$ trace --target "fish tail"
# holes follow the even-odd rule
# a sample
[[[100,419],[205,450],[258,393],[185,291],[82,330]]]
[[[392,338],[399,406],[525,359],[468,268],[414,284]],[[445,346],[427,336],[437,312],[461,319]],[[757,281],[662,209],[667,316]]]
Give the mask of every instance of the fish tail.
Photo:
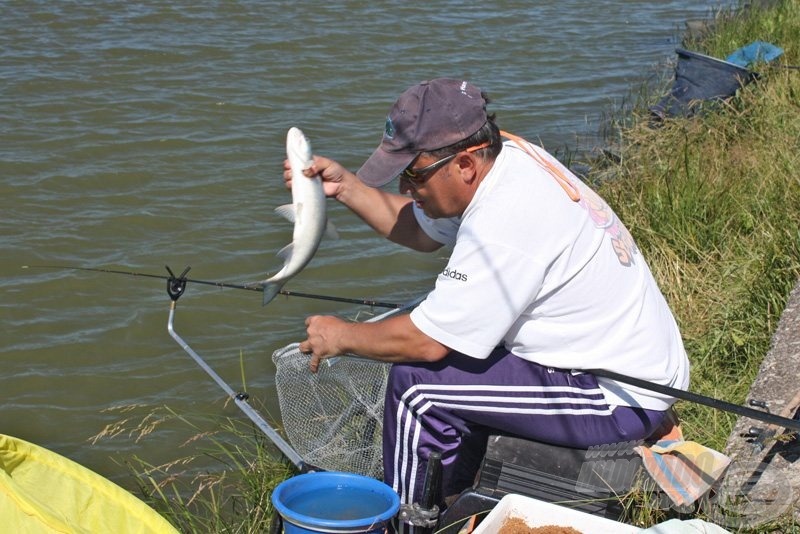
[[[262,305],[265,306],[273,300],[279,293],[283,284],[272,282],[263,285],[263,301]]]

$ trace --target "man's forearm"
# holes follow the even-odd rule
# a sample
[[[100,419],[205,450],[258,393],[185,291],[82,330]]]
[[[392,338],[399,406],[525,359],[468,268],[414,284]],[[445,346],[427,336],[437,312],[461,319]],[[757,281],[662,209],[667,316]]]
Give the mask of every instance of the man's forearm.
[[[361,218],[379,234],[396,243],[418,251],[429,252],[436,250],[443,246],[426,235],[419,226],[413,213],[411,198],[402,195],[390,193],[363,185],[357,179],[349,184],[336,198]]]
[[[351,332],[347,335],[345,344],[346,352],[360,355],[382,361],[395,363],[408,362],[430,362],[437,361],[445,356],[449,351],[447,347],[429,337],[417,329],[407,314],[403,314],[378,322],[363,322],[350,324]]]

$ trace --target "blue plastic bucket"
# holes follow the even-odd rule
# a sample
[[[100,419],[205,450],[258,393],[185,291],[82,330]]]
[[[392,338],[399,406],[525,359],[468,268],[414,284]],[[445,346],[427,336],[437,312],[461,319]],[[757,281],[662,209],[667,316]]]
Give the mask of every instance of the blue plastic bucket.
[[[334,472],[316,472],[298,475],[279,484],[272,493],[272,503],[283,519],[285,534],[336,533],[380,533],[384,531],[387,522],[397,514],[399,507],[399,497],[389,486],[378,480],[352,473]]]

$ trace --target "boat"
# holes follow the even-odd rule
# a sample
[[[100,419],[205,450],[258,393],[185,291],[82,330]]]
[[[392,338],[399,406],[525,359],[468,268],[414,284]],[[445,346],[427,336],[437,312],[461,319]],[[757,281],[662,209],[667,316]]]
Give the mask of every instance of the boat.
[[[47,534],[52,533],[89,534],[104,533],[127,534],[178,534],[177,530],[163,517],[141,500],[111,481],[75,462],[45,448],[15,437],[0,434],[0,513],[4,532]]]

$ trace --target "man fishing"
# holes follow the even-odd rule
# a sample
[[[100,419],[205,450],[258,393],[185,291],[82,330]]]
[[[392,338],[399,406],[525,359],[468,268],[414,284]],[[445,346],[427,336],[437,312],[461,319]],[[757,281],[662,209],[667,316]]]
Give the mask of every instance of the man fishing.
[[[384,477],[406,503],[419,502],[427,461],[432,450],[443,453],[443,495],[454,495],[472,483],[489,431],[499,431],[557,445],[582,447],[644,439],[658,427],[674,399],[586,373],[582,369],[605,369],[684,390],[688,387],[689,365],[678,328],[670,310],[633,239],[608,205],[545,150],[500,130],[486,108],[488,100],[480,90],[464,80],[436,79],[408,88],[391,107],[381,143],[355,175],[331,159],[316,156],[306,176],[321,174],[326,195],[346,205],[380,234],[397,243],[422,252],[452,246],[449,261],[428,297],[413,311],[373,323],[352,323],[329,315],[306,318],[307,336],[299,350],[311,354],[310,369],[316,371],[322,359],[350,353],[393,363],[387,388],[383,432]],[[379,189],[398,177],[400,195]],[[292,186],[287,162],[283,179]]]

